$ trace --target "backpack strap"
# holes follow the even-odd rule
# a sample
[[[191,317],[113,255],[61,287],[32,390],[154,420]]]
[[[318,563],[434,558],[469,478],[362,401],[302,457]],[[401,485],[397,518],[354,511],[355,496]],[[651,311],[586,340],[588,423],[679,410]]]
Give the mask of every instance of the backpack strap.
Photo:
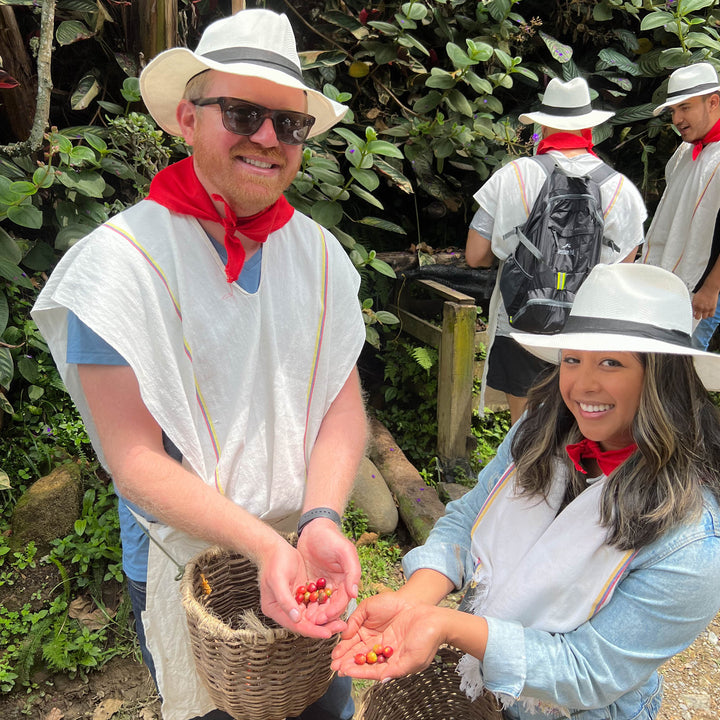
[[[540,155],[535,155],[531,156],[531,159],[540,165],[548,177],[550,176],[554,169],[558,166],[554,158],[549,154],[542,154]]]
[[[619,174],[615,170],[601,160],[601,164],[588,173],[588,177],[599,185],[602,185],[607,180],[613,176]]]

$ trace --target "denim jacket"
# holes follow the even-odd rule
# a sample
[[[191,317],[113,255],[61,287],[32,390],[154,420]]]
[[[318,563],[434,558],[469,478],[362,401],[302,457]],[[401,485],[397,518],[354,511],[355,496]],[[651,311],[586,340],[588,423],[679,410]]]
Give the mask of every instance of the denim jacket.
[[[571,717],[578,720],[651,720],[658,715],[663,687],[656,668],[690,645],[714,618],[720,608],[720,509],[716,500],[707,491],[701,515],[672,530],[637,553],[617,587],[611,600],[592,618],[569,633],[557,634],[522,627],[518,622],[487,618],[489,629],[487,648],[481,668],[486,688],[496,694],[518,698],[520,694],[570,709]],[[406,578],[420,568],[431,568],[447,576],[460,589],[473,574],[470,530],[488,494],[511,461],[510,449],[513,433],[512,429],[498,450],[496,457],[481,471],[476,487],[462,498],[448,504],[445,516],[438,521],[425,544],[408,552],[402,563]],[[520,702],[505,709],[505,717],[511,720],[539,720],[555,716],[529,711]]]

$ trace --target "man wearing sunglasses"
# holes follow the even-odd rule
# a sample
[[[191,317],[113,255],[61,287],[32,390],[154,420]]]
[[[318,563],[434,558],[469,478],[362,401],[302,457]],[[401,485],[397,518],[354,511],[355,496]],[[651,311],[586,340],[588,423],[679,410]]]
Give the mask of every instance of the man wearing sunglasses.
[[[342,534],[340,519],[364,449],[366,428],[356,361],[365,339],[358,297],[359,277],[335,237],[290,206],[282,195],[300,168],[303,141],[330,129],[347,110],[304,83],[291,27],[285,16],[255,8],[215,22],[206,30],[195,53],[180,47],[162,53],[144,69],[139,83],[148,110],[164,130],[187,140],[193,155],[164,169],[154,178],[148,198],[116,216],[74,246],[58,264],[32,313],[50,347],[61,375],[82,414],[99,457],[112,476],[119,498],[124,565],[143,655],[159,687],[165,720],[230,718],[214,706],[196,674],[177,580],[178,569],[208,545],[218,545],[251,558],[258,566],[263,612],[287,628],[310,637],[328,637],[346,627],[340,616],[356,595],[361,569],[354,547]],[[341,679],[302,718],[350,720],[354,712],[348,679]],[[295,587],[322,576],[335,590],[328,602],[306,607],[296,604]],[[296,549],[282,537],[295,529],[300,535]]]

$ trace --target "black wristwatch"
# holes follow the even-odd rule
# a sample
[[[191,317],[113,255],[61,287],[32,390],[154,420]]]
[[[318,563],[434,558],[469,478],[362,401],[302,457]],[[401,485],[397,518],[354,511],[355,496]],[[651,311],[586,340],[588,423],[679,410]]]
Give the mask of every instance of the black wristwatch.
[[[317,507],[319,508],[314,508],[302,514],[298,522],[297,533],[299,538],[304,528],[312,521],[319,518],[327,518],[331,520],[342,530],[342,520],[340,514],[336,511],[327,507]]]

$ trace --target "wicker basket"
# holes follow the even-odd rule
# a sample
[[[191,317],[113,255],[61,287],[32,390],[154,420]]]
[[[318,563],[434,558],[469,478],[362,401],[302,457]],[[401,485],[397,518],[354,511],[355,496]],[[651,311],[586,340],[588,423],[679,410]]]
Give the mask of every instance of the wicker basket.
[[[297,715],[325,693],[333,677],[330,667],[332,651],[340,636],[324,640],[301,637],[280,626],[261,612],[256,566],[243,557],[214,547],[200,554],[187,564],[181,584],[182,600],[186,613],[197,671],[215,705],[237,720],[280,720]]]
[[[502,720],[503,716],[493,696],[486,694],[472,703],[460,688],[460,678],[455,669],[462,654],[452,648],[442,646],[432,664],[420,673],[392,680],[386,683],[376,683],[365,692],[357,719],[362,720]]]

